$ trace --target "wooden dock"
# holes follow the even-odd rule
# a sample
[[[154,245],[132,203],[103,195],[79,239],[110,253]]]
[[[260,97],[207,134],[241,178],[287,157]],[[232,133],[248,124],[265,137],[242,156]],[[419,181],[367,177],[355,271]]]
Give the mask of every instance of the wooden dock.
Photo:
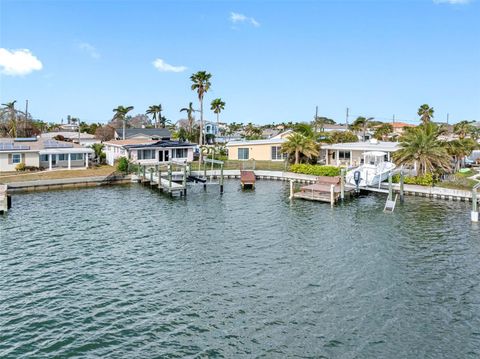
[[[242,188],[242,189],[246,189],[249,188],[254,189],[255,185],[256,179],[254,171],[246,170],[241,170],[240,173],[240,180]]]
[[[298,198],[329,203],[333,206],[340,199],[345,197],[345,194],[350,195],[354,191],[346,189],[342,181],[341,177],[331,177],[319,176],[316,183],[302,186],[298,192],[294,192],[293,187],[293,181],[291,184],[291,198]]]

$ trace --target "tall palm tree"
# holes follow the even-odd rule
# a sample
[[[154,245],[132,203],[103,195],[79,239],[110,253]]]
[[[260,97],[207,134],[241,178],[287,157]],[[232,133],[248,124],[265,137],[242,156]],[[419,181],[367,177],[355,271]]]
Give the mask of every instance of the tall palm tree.
[[[363,132],[362,139],[364,143],[366,139],[366,131],[369,125],[369,122],[373,120],[375,118],[371,117],[366,118],[362,116],[360,116],[351,124],[351,129],[358,132],[361,131]]]
[[[210,82],[211,74],[204,71],[199,71],[191,75],[190,80],[192,81],[191,90],[196,90],[200,104],[200,127],[199,146],[203,146],[203,103],[204,95],[210,88],[211,84]],[[200,161],[202,156],[200,153]]]
[[[220,99],[222,98],[217,98],[211,101],[211,110],[216,114],[217,118],[217,130],[219,130],[219,115],[222,110],[224,110],[225,104],[225,102]]]
[[[475,141],[469,138],[465,138],[461,139],[458,139],[446,142],[446,146],[447,152],[451,155],[454,160],[455,166],[455,171],[457,171],[461,166],[465,158],[466,157],[471,154],[473,150],[477,147]]]
[[[409,165],[418,166],[418,173],[425,174],[434,172],[437,170],[445,172],[450,172],[452,159],[447,151],[444,143],[438,139],[440,135],[439,127],[432,122],[428,122],[408,131],[401,139],[400,149],[393,154],[394,161],[399,165]]]
[[[193,133],[194,123],[195,120],[193,115],[196,111],[193,107],[193,103],[191,102],[190,101],[188,107],[180,109],[180,112],[186,112],[187,114],[188,128],[188,132],[190,136]]]
[[[393,132],[393,128],[392,124],[388,123],[384,123],[384,124],[378,126],[375,131],[374,136],[377,140],[384,140]]]
[[[12,137],[16,138],[17,136],[17,128],[16,113],[15,106],[16,100],[14,100],[14,101],[2,104],[2,106],[5,106],[3,110],[7,112],[9,115],[10,126],[10,131],[9,131]]]
[[[420,106],[417,113],[420,117],[423,124],[430,122],[433,117],[434,111],[434,109],[427,104],[424,104]]]
[[[114,115],[113,119],[118,119],[122,121],[123,123],[123,130],[122,139],[125,140],[126,119],[126,116],[128,112],[134,109],[134,107],[132,106],[126,106],[128,107],[120,106],[116,107],[118,108],[113,109]]]
[[[300,161],[300,153],[307,157],[311,158],[318,155],[319,151],[319,145],[311,138],[305,136],[298,132],[294,132],[293,134],[288,137],[287,141],[282,144],[281,148],[282,152],[290,155],[294,153],[295,163],[297,165]]]
[[[454,133],[461,139],[463,139],[468,136],[472,136],[473,133],[474,135],[474,126],[468,121],[462,121],[454,125]]]
[[[146,112],[147,115],[152,115],[152,120],[153,118],[155,128],[158,128],[158,125],[159,121],[162,117],[161,113],[163,109],[161,104],[157,105],[150,105]],[[158,118],[157,116],[158,114]]]

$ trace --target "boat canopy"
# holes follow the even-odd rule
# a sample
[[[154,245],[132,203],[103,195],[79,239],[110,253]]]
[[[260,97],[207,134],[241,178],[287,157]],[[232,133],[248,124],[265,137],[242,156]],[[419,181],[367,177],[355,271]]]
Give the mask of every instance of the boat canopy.
[[[379,157],[383,157],[388,154],[386,152],[378,151],[367,151],[369,152],[364,152],[363,155],[366,156]]]

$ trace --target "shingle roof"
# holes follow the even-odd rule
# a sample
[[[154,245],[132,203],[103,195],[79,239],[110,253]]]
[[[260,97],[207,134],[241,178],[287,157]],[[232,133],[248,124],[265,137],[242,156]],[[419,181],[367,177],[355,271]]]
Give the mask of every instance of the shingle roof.
[[[142,135],[146,137],[171,138],[171,133],[168,129],[164,128],[128,128],[126,129],[125,130],[125,139]],[[122,137],[123,135],[123,131],[121,128],[116,130],[118,136]]]

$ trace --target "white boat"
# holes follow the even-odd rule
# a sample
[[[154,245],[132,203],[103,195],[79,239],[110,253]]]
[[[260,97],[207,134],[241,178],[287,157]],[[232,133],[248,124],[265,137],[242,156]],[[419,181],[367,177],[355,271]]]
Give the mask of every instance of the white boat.
[[[396,168],[395,164],[391,162],[385,161],[386,152],[376,151],[371,151],[363,153],[364,159],[364,164],[350,171],[346,174],[346,182],[352,185],[356,185],[354,177],[354,173],[358,171],[360,174],[360,179],[359,186],[375,186],[388,179],[389,174]]]

